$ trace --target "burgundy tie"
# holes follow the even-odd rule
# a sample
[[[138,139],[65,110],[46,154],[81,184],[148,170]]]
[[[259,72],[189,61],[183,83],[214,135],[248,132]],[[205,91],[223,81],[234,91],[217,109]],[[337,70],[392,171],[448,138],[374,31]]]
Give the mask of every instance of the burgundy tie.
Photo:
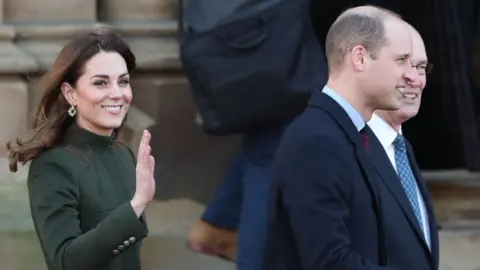
[[[366,150],[368,150],[368,137],[367,133],[368,131],[367,132],[368,127],[365,126],[360,132],[361,138],[363,143]]]

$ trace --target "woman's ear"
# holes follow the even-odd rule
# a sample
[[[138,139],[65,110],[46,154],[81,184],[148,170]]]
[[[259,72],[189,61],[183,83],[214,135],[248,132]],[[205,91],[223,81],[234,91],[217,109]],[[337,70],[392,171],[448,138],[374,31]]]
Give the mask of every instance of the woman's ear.
[[[62,93],[64,96],[66,100],[71,106],[77,106],[74,93],[74,90],[69,83],[63,82],[62,82],[60,86]]]

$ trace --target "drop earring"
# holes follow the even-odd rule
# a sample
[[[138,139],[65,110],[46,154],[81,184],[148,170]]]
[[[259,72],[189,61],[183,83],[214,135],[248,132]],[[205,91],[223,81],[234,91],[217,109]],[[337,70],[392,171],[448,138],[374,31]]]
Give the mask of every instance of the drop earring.
[[[76,110],[75,106],[71,105],[71,106],[68,111],[68,114],[72,117],[74,117],[75,116],[77,111]]]

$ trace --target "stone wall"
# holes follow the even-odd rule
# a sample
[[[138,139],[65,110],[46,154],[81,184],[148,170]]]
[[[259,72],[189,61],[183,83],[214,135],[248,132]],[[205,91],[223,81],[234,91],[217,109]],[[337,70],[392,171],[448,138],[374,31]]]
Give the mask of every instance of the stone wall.
[[[24,187],[19,185],[9,186],[14,178],[20,183],[24,180],[26,168],[19,174],[15,176],[7,172],[5,143],[19,133],[27,130],[34,107],[40,95],[35,88],[39,76],[49,68],[62,46],[75,35],[103,26],[111,27],[122,35],[131,46],[138,59],[139,70],[133,78],[134,106],[130,111],[125,138],[131,141],[134,150],[136,149],[141,131],[146,127],[153,133],[152,148],[157,160],[157,197],[162,200],[187,197],[202,202],[206,202],[225,170],[237,146],[239,137],[214,137],[206,136],[199,126],[194,123],[195,115],[195,106],[192,100],[187,81],[183,75],[178,57],[177,24],[176,20],[177,8],[177,0],[139,0],[135,1],[123,0],[0,0],[0,194],[0,206],[3,198],[10,198],[4,194],[12,192],[12,188],[20,190],[17,196],[24,196]]]

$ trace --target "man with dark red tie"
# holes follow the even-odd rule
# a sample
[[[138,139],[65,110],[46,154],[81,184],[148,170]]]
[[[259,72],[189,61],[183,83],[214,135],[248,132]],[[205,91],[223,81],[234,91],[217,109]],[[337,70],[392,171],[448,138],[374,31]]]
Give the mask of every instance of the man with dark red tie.
[[[370,157],[375,138],[366,124],[375,110],[398,110],[403,105],[407,83],[417,80],[418,72],[412,65],[412,32],[410,26],[393,13],[370,5],[346,10],[329,29],[326,41],[326,52],[329,68],[329,80],[323,91],[314,92],[307,108],[286,130],[277,153],[272,172],[269,211],[269,230],[263,270],[270,270],[403,270],[436,270],[437,266],[420,231],[408,223],[418,220],[405,215],[379,174]],[[411,173],[406,175],[408,162],[402,154],[400,175],[387,180],[399,182],[400,177],[407,182],[410,194],[413,186]],[[368,154],[360,135],[365,134],[368,138]]]

